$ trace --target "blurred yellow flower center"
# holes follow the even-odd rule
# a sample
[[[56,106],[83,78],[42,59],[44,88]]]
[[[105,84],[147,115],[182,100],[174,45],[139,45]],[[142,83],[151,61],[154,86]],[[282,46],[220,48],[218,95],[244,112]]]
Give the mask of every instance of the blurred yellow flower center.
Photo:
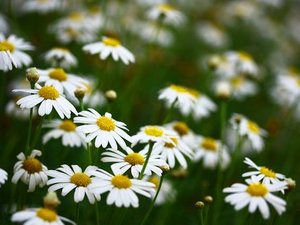
[[[99,118],[98,118],[96,123],[101,130],[110,131],[114,130],[115,128],[115,123],[112,118],[107,117],[103,116]]]
[[[69,50],[69,49],[61,47],[56,47],[51,50],[61,51],[67,53],[71,52]]]
[[[159,6],[159,10],[165,13],[169,12],[174,10],[174,7],[168,4],[160,4]]]
[[[66,28],[65,31],[68,35],[74,38],[77,37],[80,33],[76,30],[72,28]]]
[[[267,188],[264,184],[258,183],[252,183],[254,184],[250,184],[247,188],[246,191],[252,196],[262,197],[266,195],[269,192]]]
[[[157,177],[155,176],[151,176],[153,177],[150,177],[148,181],[154,184],[156,188],[158,188],[160,181],[161,180]]]
[[[56,212],[50,209],[45,208],[41,208],[37,210],[36,215],[38,217],[45,221],[50,222],[50,223],[53,222],[57,220],[57,216]]]
[[[261,173],[268,177],[275,178],[276,178],[276,173],[273,171],[265,167],[261,167],[260,170]]]
[[[29,157],[28,159],[27,157],[27,159],[23,161],[23,169],[27,171],[29,174],[38,173],[41,171],[42,171],[42,165],[40,161],[34,158]]]
[[[173,84],[169,86],[171,87],[170,88],[175,91],[179,93],[186,94],[188,94],[194,97],[196,97],[200,95],[201,94],[197,91],[193,89],[178,85]]]
[[[82,20],[83,19],[83,15],[79,12],[72,12],[69,14],[69,18],[73,21],[77,22]]]
[[[145,160],[143,156],[141,154],[137,153],[131,153],[129,154],[125,157],[125,161],[132,165],[143,165]]]
[[[250,121],[248,121],[248,129],[252,132],[256,134],[259,134],[260,130],[259,126],[254,122]]]
[[[188,126],[183,122],[177,122],[173,125],[173,129],[181,136],[188,134],[189,130]]]
[[[164,132],[161,128],[154,126],[149,126],[147,127],[146,127],[144,131],[147,135],[151,136],[158,137],[162,136],[164,133]]]
[[[45,86],[41,88],[38,92],[39,95],[45,99],[49,99],[53,100],[57,99],[60,95],[57,89],[51,86]]]
[[[232,79],[231,78],[231,82],[232,86],[237,88],[241,87],[241,86],[244,82],[244,78],[240,76],[238,76],[236,77]]]
[[[241,60],[246,61],[252,61],[252,59],[251,55],[245,52],[239,52],[239,56]]]
[[[51,70],[49,73],[49,77],[56,80],[60,81],[64,81],[67,80],[67,73],[65,73],[64,69],[60,68],[58,68]]]
[[[173,137],[171,138],[172,142],[166,142],[164,145],[165,147],[170,148],[174,148],[178,143],[178,139],[175,137]]]
[[[75,131],[76,127],[76,125],[70,120],[64,120],[59,126],[59,128],[67,132],[70,132]]]
[[[102,42],[107,46],[109,46],[116,47],[121,45],[120,41],[114,38],[104,38]]]
[[[14,44],[8,41],[0,41],[0,51],[8,51],[12,52],[16,49],[15,48]]]
[[[215,139],[211,138],[204,138],[201,144],[201,145],[205,150],[212,151],[216,151],[217,149],[217,141]]]
[[[127,176],[121,175],[117,175],[113,177],[111,181],[114,186],[119,189],[125,189],[130,188],[132,184],[131,185],[131,181]]]
[[[91,183],[91,179],[90,178],[87,174],[83,173],[74,173],[76,174],[72,175],[70,179],[71,183],[75,184],[77,186],[86,187]]]

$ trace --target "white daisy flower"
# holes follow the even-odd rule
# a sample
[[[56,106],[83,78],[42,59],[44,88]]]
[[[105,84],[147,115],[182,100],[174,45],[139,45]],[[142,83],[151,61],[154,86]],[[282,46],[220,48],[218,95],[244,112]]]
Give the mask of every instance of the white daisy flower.
[[[225,198],[225,202],[227,202],[234,206],[235,210],[239,210],[249,205],[248,209],[250,213],[254,213],[258,208],[262,215],[264,219],[268,219],[270,216],[270,212],[267,203],[271,204],[275,209],[280,216],[286,209],[285,207],[287,202],[271,193],[276,192],[281,190],[285,187],[286,183],[284,182],[279,182],[275,184],[264,184],[260,183],[256,176],[254,176],[246,180],[247,185],[238,183],[233,184],[232,186],[223,190],[226,193],[231,193]]]
[[[59,216],[54,210],[47,208],[31,208],[17,212],[12,215],[11,221],[13,222],[17,222],[25,224],[43,225],[47,224],[48,225],[64,225],[64,223],[62,222],[67,222],[73,224],[71,225],[76,225],[74,222],[64,217]]]
[[[17,68],[19,68],[23,66],[28,66],[32,61],[31,57],[23,51],[34,49],[33,48],[33,46],[27,42],[26,42],[21,38],[16,37],[15,35],[11,35],[6,39],[4,35],[5,34],[0,33],[0,70],[9,71],[7,70],[12,70],[13,66]]]
[[[208,137],[204,137],[198,136],[198,143],[199,143],[196,149],[195,150],[194,160],[197,161],[203,159],[203,164],[205,168],[212,169],[216,168],[218,164],[219,164],[222,169],[226,168],[228,165],[230,161],[230,157],[227,151],[227,149],[225,145],[224,145],[219,141],[215,139]]]
[[[109,144],[113,149],[117,149],[117,144],[121,146],[124,150],[128,147],[123,139],[127,140],[127,141],[131,142],[131,137],[123,130],[128,130],[125,123],[117,121],[113,119],[111,114],[106,112],[102,117],[98,112],[93,109],[89,108],[89,111],[83,111],[79,113],[79,116],[74,118],[74,122],[77,123],[86,124],[77,127],[77,131],[82,133],[87,134],[86,142],[89,142],[95,139],[95,147],[99,148],[101,146],[105,149]]]
[[[71,27],[57,26],[52,26],[54,27],[50,27],[49,31],[52,32],[61,43],[66,44],[70,43],[70,42],[74,41],[78,43],[87,43],[95,40],[97,36],[96,33],[86,29],[76,29]]]
[[[66,165],[60,165],[62,166],[55,170],[49,170],[47,173],[48,176],[51,177],[47,183],[49,187],[48,191],[56,191],[62,189],[61,195],[64,196],[66,195],[74,189],[75,189],[74,194],[74,202],[78,203],[79,202],[83,201],[86,194],[86,196],[91,204],[95,204],[95,200],[100,201],[100,195],[95,193],[91,188],[91,186],[95,181],[92,173],[96,171],[97,167],[93,166],[88,166],[83,173],[82,170],[79,166],[75,165],[70,166]]]
[[[234,77],[230,80],[232,96],[238,100],[242,100],[244,98],[248,96],[252,96],[256,94],[257,92],[257,85],[253,82],[243,76],[238,76]]]
[[[29,185],[28,190],[28,192],[32,192],[35,190],[36,186],[43,187],[47,182],[48,178],[46,174],[47,170],[47,167],[41,163],[37,158],[36,160],[36,156],[41,156],[42,152],[38,150],[32,150],[31,154],[30,155],[26,157],[24,153],[21,153],[17,155],[18,160],[19,160],[14,166],[14,174],[12,178],[12,182],[16,184],[20,179],[23,183],[24,183]]]
[[[22,109],[15,103],[22,97],[15,97],[15,98],[7,102],[5,109],[5,112],[7,116],[16,118],[17,119],[24,120],[28,120],[28,119],[30,115],[30,110],[28,109]],[[37,116],[37,111],[35,110],[33,110],[33,115],[32,113],[33,118]]]
[[[47,13],[51,11],[55,11],[63,8],[65,4],[63,4],[64,2],[64,0],[28,0],[24,2],[22,10],[30,12]]]
[[[62,142],[63,146],[78,147],[82,146],[85,147],[86,145],[85,139],[85,135],[83,133],[79,132],[76,130],[77,126],[70,120],[60,120],[56,119],[51,121],[44,125],[43,126],[43,127],[48,128],[52,128],[52,130],[46,133],[43,137],[43,142],[44,144],[48,142],[51,138],[55,139],[62,138]]]
[[[7,172],[4,170],[0,168],[0,188],[1,186],[2,185],[6,182],[7,178]]]
[[[162,3],[163,4],[159,4],[152,7],[147,13],[148,18],[152,20],[162,20],[162,22],[170,25],[174,25],[176,26],[181,25],[185,22],[186,18],[184,14],[175,8],[171,5],[170,4]]]
[[[198,120],[209,116],[211,112],[216,111],[217,107],[215,103],[209,98],[205,95],[201,93],[197,92],[195,92],[195,96],[197,96],[197,98],[194,106],[192,110],[193,119]]]
[[[64,117],[71,118],[71,111],[77,116],[77,111],[73,105],[61,94],[59,90],[52,86],[48,86],[46,85],[42,87],[38,84],[36,84],[34,89],[16,89],[12,92],[20,92],[27,93],[31,94],[25,97],[24,97],[17,101],[17,104],[20,105],[20,108],[27,108],[29,109],[34,107],[39,104],[38,113],[40,116],[49,115],[52,111],[53,107],[61,118],[62,120]]]
[[[264,184],[275,184],[282,181],[286,177],[282,174],[278,173],[276,173],[272,170],[266,167],[261,167],[256,165],[253,161],[246,157],[244,161],[244,163],[250,166],[252,168],[257,170],[255,171],[247,172],[241,175],[244,177],[249,177],[256,176],[258,180]]]
[[[123,174],[129,170],[134,178],[138,178],[141,172],[147,157],[149,150],[149,144],[148,147],[144,149],[139,152],[135,152],[128,147],[125,149],[126,153],[125,154],[119,150],[111,149],[106,150],[102,155],[101,161],[106,162],[113,163],[111,166],[112,171],[116,174]],[[143,175],[151,176],[153,172],[159,176],[163,175],[160,167],[166,165],[166,163],[158,153],[153,150],[150,156],[146,167]]]
[[[76,57],[68,50],[70,49],[59,47],[55,47],[46,52],[44,56],[45,61],[49,63],[53,66],[56,67],[60,67],[68,69],[69,68],[77,65],[77,62],[78,64]]]
[[[214,24],[209,22],[204,22],[206,23],[202,23],[197,26],[197,33],[200,38],[206,43],[214,47],[224,47],[228,42],[228,38],[222,28]]]
[[[72,97],[75,98],[74,93],[74,91],[78,88],[85,88],[89,83],[88,81],[76,75],[67,73],[63,68],[51,68],[46,70],[42,70],[38,69],[38,72],[40,76],[38,83],[42,83],[48,86],[53,86],[59,90],[60,92]]]
[[[110,37],[104,37],[103,36],[102,41],[89,44],[85,45],[83,48],[83,50],[91,54],[99,54],[100,59],[104,60],[110,55],[112,55],[113,60],[115,61],[122,60],[127,66],[129,63],[133,63],[135,62],[135,58],[133,54],[128,50],[124,47],[123,47],[121,43],[118,39]]]
[[[153,149],[154,152],[157,152],[157,154],[161,154],[163,159],[167,162],[170,168],[174,168],[176,164],[176,160],[183,168],[187,168],[187,162],[184,156],[191,158],[193,157],[193,152],[190,148],[190,147],[185,144],[178,136],[172,136],[171,138],[170,136],[170,141],[161,142],[157,143],[154,144]]]
[[[115,204],[118,207],[123,207],[121,206],[128,207],[132,206],[136,208],[139,206],[139,200],[136,193],[140,194],[149,198],[151,198],[151,193],[155,191],[155,184],[141,180],[135,179],[131,179],[124,175],[116,174],[112,175],[101,169],[97,169],[99,170],[93,172],[93,175],[98,178],[92,186],[93,191],[98,194],[103,194],[101,193],[109,192],[109,193],[105,202],[109,205]]]

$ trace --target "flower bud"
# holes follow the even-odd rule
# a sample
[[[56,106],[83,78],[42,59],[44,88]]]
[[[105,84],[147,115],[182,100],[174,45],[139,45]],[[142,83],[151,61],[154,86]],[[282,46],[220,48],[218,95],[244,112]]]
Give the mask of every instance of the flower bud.
[[[48,192],[46,196],[45,196],[43,200],[44,204],[44,206],[45,208],[54,209],[61,203],[58,198],[56,193],[54,192]]]
[[[230,98],[231,94],[231,90],[230,85],[229,83],[225,81],[220,81],[222,82],[218,82],[218,85],[217,83],[215,93],[217,97],[223,100],[226,100]]]
[[[26,77],[27,79],[31,84],[32,85],[33,85],[38,81],[40,76],[36,68],[37,67],[32,67],[28,69],[27,69],[26,73]]]
[[[200,209],[204,208],[205,204],[201,201],[197,201],[194,206],[199,209]]]
[[[75,97],[80,100],[82,100],[85,95],[86,91],[86,89],[82,88],[77,88],[74,92]]]
[[[205,202],[208,203],[212,203],[213,201],[213,197],[211,196],[205,196],[204,199]]]
[[[289,192],[290,191],[294,189],[295,189],[296,185],[296,181],[290,178],[286,178],[285,181],[287,184]]]
[[[113,102],[117,97],[117,93],[113,90],[109,90],[105,92],[105,96],[108,101],[109,102]]]

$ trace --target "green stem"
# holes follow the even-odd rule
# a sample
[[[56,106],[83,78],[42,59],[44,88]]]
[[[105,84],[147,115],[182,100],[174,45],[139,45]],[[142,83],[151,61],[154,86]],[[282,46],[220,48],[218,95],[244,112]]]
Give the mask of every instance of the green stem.
[[[30,143],[32,131],[33,115],[33,108],[30,108],[29,123],[27,136],[26,147],[26,152],[28,153],[30,150]],[[34,89],[34,83],[29,84],[31,85],[31,89]]]
[[[40,135],[41,130],[44,118],[45,117],[41,117],[39,125],[35,133],[34,139],[31,147],[34,148],[36,146],[38,139]]]
[[[97,225],[100,225],[100,221],[99,208],[98,203],[96,200],[95,205],[96,217]]]
[[[79,224],[79,203],[76,203],[75,207],[75,211],[74,216],[76,224]]]
[[[144,172],[148,163],[149,159],[151,155],[154,143],[155,142],[149,141],[149,147],[146,159],[141,171],[141,173],[139,175],[138,179],[142,179],[143,178]]]
[[[93,163],[92,157],[92,153],[91,148],[89,143],[87,143],[87,149],[88,153],[89,165],[92,165]]]
[[[145,215],[141,223],[141,225],[144,225],[146,222],[154,206],[156,200],[160,191],[163,181],[164,177],[165,174],[163,173],[161,177],[159,185],[157,189],[157,191],[148,209],[148,210]]]
[[[224,138],[226,123],[226,117],[227,107],[227,103],[226,101],[222,101],[221,106],[220,114],[221,128],[220,135],[221,143],[224,144],[224,140],[225,136]]]
[[[174,110],[176,102],[177,102],[177,98],[176,98],[171,105],[168,111],[167,112],[166,116],[165,117],[162,122],[162,124],[164,124],[168,122],[169,121],[172,114]]]
[[[207,224],[208,217],[209,209],[209,205],[208,205],[205,210],[204,224]]]
[[[83,99],[80,99],[79,102],[80,106],[80,110],[83,111],[84,111],[84,106]]]

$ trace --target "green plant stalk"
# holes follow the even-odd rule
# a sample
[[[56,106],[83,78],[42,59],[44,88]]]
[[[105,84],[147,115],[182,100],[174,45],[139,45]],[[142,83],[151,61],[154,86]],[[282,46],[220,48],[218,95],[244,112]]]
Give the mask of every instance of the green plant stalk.
[[[99,208],[98,203],[96,200],[95,205],[96,217],[97,225],[100,225],[100,221]]]
[[[89,143],[87,143],[88,158],[89,164],[90,165],[94,164],[93,163],[92,157],[92,153],[91,148]]]
[[[225,134],[226,121],[227,113],[227,103],[226,101],[222,101],[221,105],[220,116],[221,126],[220,135],[221,143],[224,144]]]
[[[30,111],[29,120],[28,131],[27,135],[26,148],[26,153],[29,153],[30,149],[30,143],[32,131],[33,115],[33,108],[31,108]],[[34,89],[34,85],[33,83],[29,84],[31,85],[31,89]]]
[[[177,97],[172,103],[168,111],[167,112],[167,113],[162,122],[162,124],[163,124],[167,123],[170,119],[174,110],[176,102],[177,102]]]
[[[41,119],[38,127],[35,133],[34,139],[31,147],[34,148],[36,145],[41,132],[42,125],[43,123],[44,117],[41,117]]]
[[[143,166],[140,174],[139,175],[138,179],[142,179],[144,174],[144,172],[147,166],[149,159],[151,155],[154,144],[154,143],[153,141],[149,141],[149,148],[145,162]]]
[[[76,224],[79,224],[79,203],[76,203],[75,208],[74,216]]]

